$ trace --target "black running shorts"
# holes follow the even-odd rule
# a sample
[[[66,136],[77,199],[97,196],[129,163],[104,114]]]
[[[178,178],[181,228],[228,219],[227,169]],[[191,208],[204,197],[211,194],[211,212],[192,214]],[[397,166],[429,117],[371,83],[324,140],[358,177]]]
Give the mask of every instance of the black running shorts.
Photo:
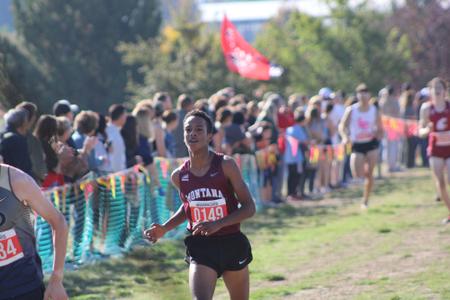
[[[7,298],[6,300],[40,300],[44,299],[45,289],[45,287],[43,283],[41,286],[25,294],[11,298]]]
[[[365,155],[369,152],[378,148],[379,146],[379,142],[377,139],[373,139],[372,141],[364,143],[354,143],[352,146],[352,152],[355,153],[359,153]]]
[[[207,237],[203,236],[196,236],[190,235],[185,238],[184,242],[186,246],[186,263],[195,263],[207,266],[213,269],[217,272],[217,276],[220,277],[224,271],[237,271],[246,267],[252,260],[252,254],[250,242],[244,234],[240,232],[228,235]]]

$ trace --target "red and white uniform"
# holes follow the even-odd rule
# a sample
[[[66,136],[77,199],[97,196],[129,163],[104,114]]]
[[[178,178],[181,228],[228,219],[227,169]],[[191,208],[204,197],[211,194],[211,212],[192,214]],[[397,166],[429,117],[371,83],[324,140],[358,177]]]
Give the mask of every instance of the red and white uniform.
[[[234,211],[238,209],[238,201],[234,193],[234,189],[224,173],[222,167],[223,155],[214,153],[210,168],[204,176],[199,177],[190,172],[190,160],[185,161],[179,173],[180,185],[180,197],[183,202],[184,210],[188,220],[187,230],[191,231],[194,225],[198,223],[218,220],[223,218]],[[240,224],[235,224],[230,226],[224,227],[212,235],[225,235],[235,233],[240,231]]]
[[[432,130],[429,135],[428,155],[432,157],[437,157],[445,159],[450,158],[450,104],[447,102],[445,102],[445,108],[442,112],[437,112],[433,104],[431,104],[429,117],[430,121],[433,125]]]

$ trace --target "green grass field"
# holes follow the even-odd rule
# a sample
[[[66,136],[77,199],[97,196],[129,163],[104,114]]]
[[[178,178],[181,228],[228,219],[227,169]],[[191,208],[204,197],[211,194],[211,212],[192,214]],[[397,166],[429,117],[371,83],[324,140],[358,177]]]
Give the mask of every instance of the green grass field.
[[[433,201],[435,194],[429,170],[416,170],[378,181],[369,211],[361,211],[359,202],[362,192],[360,186],[336,192],[323,200],[288,204],[261,212],[244,224],[243,229],[252,242],[254,259],[250,266],[251,278],[251,299],[450,299],[450,226],[441,225],[441,221],[446,215],[444,204]],[[71,299],[190,299],[187,281],[187,266],[184,262],[184,246],[182,241],[165,241],[150,247],[139,249],[126,256],[83,267],[67,274],[64,282]],[[223,284],[220,279],[214,299],[229,299]]]

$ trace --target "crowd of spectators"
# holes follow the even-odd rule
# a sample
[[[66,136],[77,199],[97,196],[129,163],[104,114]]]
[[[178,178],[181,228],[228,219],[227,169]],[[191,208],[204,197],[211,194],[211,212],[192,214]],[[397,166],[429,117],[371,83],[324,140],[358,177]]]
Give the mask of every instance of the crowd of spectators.
[[[99,176],[121,171],[139,163],[156,175],[154,157],[178,158],[188,156],[188,151],[183,141],[183,118],[191,109],[199,109],[209,113],[215,125],[210,148],[229,155],[240,154],[257,155],[262,190],[260,195],[264,204],[273,205],[286,199],[295,200],[314,198],[351,182],[348,154],[342,162],[328,152],[329,146],[338,145],[341,141],[337,128],[346,107],[356,102],[356,98],[341,91],[334,92],[329,88],[321,88],[317,95],[310,97],[300,94],[293,94],[286,98],[276,93],[266,93],[258,102],[242,94],[235,94],[234,88],[225,88],[205,99],[195,100],[187,94],[181,94],[174,103],[167,92],[156,93],[153,98],[140,101],[131,110],[121,103],[110,106],[107,115],[88,110],[83,110],[66,100],[60,100],[53,104],[53,115],[47,114],[39,115],[37,106],[30,102],[23,102],[5,113],[5,127],[1,135],[0,150],[3,162],[16,167],[29,174],[45,189],[78,180],[89,172],[93,172]],[[429,97],[426,88],[416,92],[406,83],[398,93],[390,86],[384,87],[373,101],[385,116],[418,120],[420,107]],[[415,166],[417,149],[419,147],[423,166],[428,166],[425,149],[428,140],[410,136],[402,140],[384,141],[384,153],[390,172],[399,171],[402,164],[408,168]],[[314,163],[310,161],[309,149],[313,146],[321,146],[321,159]],[[155,183],[159,184],[155,175]]]

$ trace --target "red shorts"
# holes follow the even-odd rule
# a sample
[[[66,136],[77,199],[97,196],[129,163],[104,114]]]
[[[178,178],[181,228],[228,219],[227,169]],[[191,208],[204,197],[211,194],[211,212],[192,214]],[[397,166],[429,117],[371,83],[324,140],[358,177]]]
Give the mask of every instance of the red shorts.
[[[435,146],[433,147],[429,147],[427,152],[428,152],[429,157],[436,157],[441,158],[445,160],[449,158],[450,158],[450,146],[442,147]]]

